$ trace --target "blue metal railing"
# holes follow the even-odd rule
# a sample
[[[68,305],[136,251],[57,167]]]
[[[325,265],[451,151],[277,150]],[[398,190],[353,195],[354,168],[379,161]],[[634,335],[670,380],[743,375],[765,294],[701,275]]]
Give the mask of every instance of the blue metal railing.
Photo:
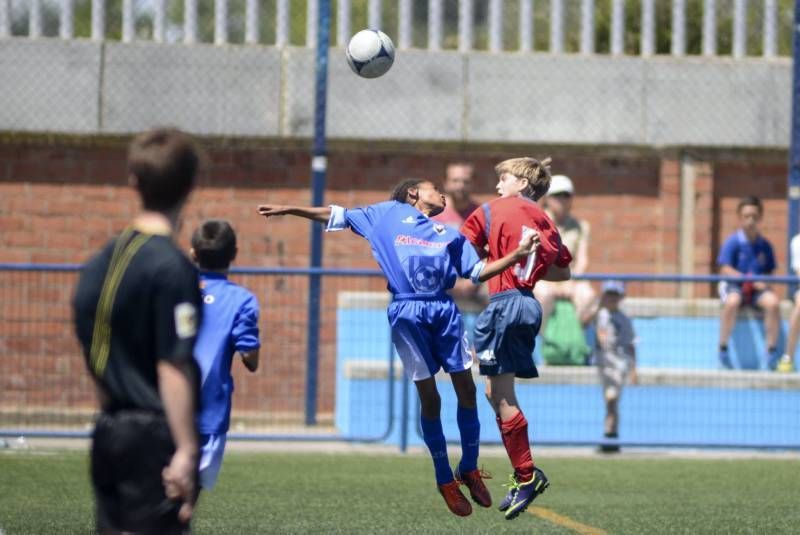
[[[754,275],[736,277],[713,274],[703,275],[657,274],[627,273],[589,273],[573,276],[573,280],[604,281],[610,279],[634,282],[663,282],[714,283],[722,281],[733,282],[771,282],[779,284],[800,283],[800,278],[792,276]],[[231,268],[230,272],[234,274],[251,275],[307,275],[383,277],[382,271],[376,269],[362,268],[291,267],[264,267],[246,266]],[[82,264],[0,263],[0,272],[7,271],[76,272],[82,268]]]
[[[385,411],[387,418],[385,428],[375,433],[354,432],[340,433],[246,433],[230,432],[230,438],[241,440],[265,440],[332,441],[363,442],[382,442],[399,433],[398,444],[404,449],[413,439],[409,434],[409,422],[413,428],[413,421],[408,418],[414,414],[412,403],[416,403],[414,396],[409,395],[408,383],[404,381],[401,386],[395,384],[394,355],[391,351],[388,356],[388,370],[385,389],[381,384],[380,389],[387,393]],[[797,283],[798,277],[783,276],[726,277],[717,275],[642,274],[628,273],[610,274],[606,273],[590,273],[575,278],[579,280],[597,281],[615,279],[632,282],[713,283],[721,281],[761,281],[784,285]],[[383,278],[381,272],[375,269],[292,267],[248,267],[236,267],[230,271],[237,275],[262,275],[307,277],[314,276]],[[81,264],[44,264],[0,263],[0,278],[4,272],[58,272],[75,273],[81,269]],[[14,428],[16,429],[0,429],[0,436],[14,436],[18,435],[58,437],[88,437],[87,431],[61,431],[41,429],[35,430]],[[538,443],[585,445],[598,442],[580,440],[552,440],[544,439]],[[626,445],[674,446],[683,444],[678,441],[650,442],[640,444],[634,440]],[[762,445],[738,445],[722,442],[710,442],[702,446],[711,447],[766,447]],[[395,399],[398,387],[402,388],[399,398]],[[786,444],[778,444],[773,447],[787,447]]]

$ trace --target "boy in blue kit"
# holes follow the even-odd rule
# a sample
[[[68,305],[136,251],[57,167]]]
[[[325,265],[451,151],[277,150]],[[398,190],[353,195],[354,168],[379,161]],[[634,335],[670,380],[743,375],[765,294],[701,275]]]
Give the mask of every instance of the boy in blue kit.
[[[236,236],[229,222],[218,220],[208,220],[196,229],[192,237],[190,254],[200,269],[200,285],[203,301],[203,319],[195,347],[195,358],[201,371],[201,408],[198,418],[198,430],[200,434],[201,455],[199,467],[200,473],[200,489],[210,489],[214,486],[221,466],[229,423],[234,386],[230,371],[234,354],[238,355],[245,367],[253,373],[258,369],[260,344],[258,327],[259,309],[257,299],[251,292],[227,279],[228,270],[237,253]]]
[[[717,260],[720,275],[735,277],[750,275],[771,275],[776,267],[773,249],[769,241],[760,234],[758,226],[763,214],[763,205],[758,197],[751,196],[741,199],[737,207],[741,227],[726,239],[721,249]],[[719,285],[719,292],[723,307],[720,320],[719,357],[721,366],[726,369],[731,369],[732,365],[728,351],[728,341],[734,327],[739,307],[743,305],[757,306],[763,310],[766,334],[767,358],[768,366],[773,370],[782,356],[777,349],[779,329],[779,299],[765,282],[732,282],[722,281]]]
[[[387,279],[393,298],[388,310],[393,342],[402,361],[406,374],[416,384],[421,404],[421,425],[424,439],[433,460],[438,488],[451,512],[460,516],[470,515],[473,509],[460,490],[459,482],[467,486],[474,501],[484,507],[491,507],[491,497],[483,483],[481,471],[477,467],[480,437],[480,427],[476,405],[476,390],[471,371],[472,361],[459,310],[445,291],[453,287],[458,277],[469,278],[476,283],[488,280],[529,254],[538,243],[537,236],[530,236],[508,255],[489,263],[481,261],[474,249],[457,231],[429,219],[444,210],[446,200],[433,183],[418,178],[402,181],[394,190],[390,201],[353,209],[336,206],[324,207],[297,207],[265,204],[258,207],[259,213],[265,217],[293,215],[325,223],[329,232],[348,228],[369,241],[373,255]],[[434,376],[441,369],[450,374],[458,401],[457,421],[461,436],[462,458],[454,476],[449,464],[440,415],[441,402]]]

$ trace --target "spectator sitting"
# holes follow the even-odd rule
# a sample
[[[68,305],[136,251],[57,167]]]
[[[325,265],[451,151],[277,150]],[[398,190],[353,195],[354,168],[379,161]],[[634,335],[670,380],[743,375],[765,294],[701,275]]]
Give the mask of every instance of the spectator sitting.
[[[739,277],[750,275],[771,275],[776,267],[772,245],[759,233],[758,225],[763,215],[763,205],[758,197],[748,196],[739,201],[737,209],[740,224],[740,228],[725,240],[718,257],[719,273],[724,276]],[[720,321],[719,358],[721,366],[726,369],[732,369],[732,365],[728,350],[728,341],[736,321],[738,309],[743,305],[756,306],[764,311],[764,323],[766,332],[767,362],[770,369],[775,369],[781,356],[777,349],[779,322],[779,299],[765,282],[733,282],[721,281],[719,285],[719,294],[723,304]]]
[[[777,371],[786,373],[794,371],[794,355],[796,350],[798,338],[800,337],[800,288],[795,293],[793,298],[794,304],[789,323],[789,329],[786,348],[784,354],[777,365]],[[792,238],[790,245],[791,263],[792,270],[796,275],[800,276],[800,233]]]
[[[554,175],[550,187],[544,201],[546,211],[556,225],[563,243],[573,255],[573,261],[570,267],[573,276],[585,273],[588,265],[588,250],[590,235],[590,227],[588,222],[573,217],[571,213],[574,190],[573,182],[565,175]],[[572,302],[580,323],[585,327],[593,317],[596,293],[587,281],[569,281],[556,283],[543,281],[536,285],[534,292],[543,309],[541,333],[546,333],[546,322],[553,310],[556,299],[564,299]]]

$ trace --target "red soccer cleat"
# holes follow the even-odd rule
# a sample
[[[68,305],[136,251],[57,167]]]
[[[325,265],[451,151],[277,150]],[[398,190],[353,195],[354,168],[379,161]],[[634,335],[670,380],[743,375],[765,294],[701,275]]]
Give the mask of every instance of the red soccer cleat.
[[[491,496],[482,479],[489,479],[492,475],[482,470],[477,469],[463,474],[456,473],[455,478],[465,485],[466,485],[474,502],[483,507],[491,507],[492,503]]]
[[[472,506],[460,490],[458,480],[454,480],[446,484],[438,485],[439,492],[443,497],[448,507],[452,513],[458,516],[469,516],[472,512]]]

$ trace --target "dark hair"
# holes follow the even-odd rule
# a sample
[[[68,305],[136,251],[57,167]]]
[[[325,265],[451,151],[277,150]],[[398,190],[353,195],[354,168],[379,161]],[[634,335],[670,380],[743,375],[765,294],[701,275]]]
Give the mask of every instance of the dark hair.
[[[199,151],[191,137],[177,129],[167,128],[158,128],[137,135],[130,144],[128,154],[128,172],[136,178],[136,185],[145,209],[162,212],[171,210],[179,206],[187,197],[193,187],[200,158]]]
[[[408,191],[413,188],[424,182],[428,182],[427,180],[418,178],[411,178],[409,179],[405,179],[395,186],[391,194],[390,199],[402,203],[407,203]]]
[[[758,197],[754,196],[746,196],[741,199],[738,204],[737,209],[737,215],[746,206],[755,206],[758,210],[759,216],[763,214],[763,205],[761,201]]]
[[[204,269],[213,270],[227,269],[235,257],[237,252],[236,235],[231,225],[226,220],[206,220],[192,234],[191,244],[200,267]]]

